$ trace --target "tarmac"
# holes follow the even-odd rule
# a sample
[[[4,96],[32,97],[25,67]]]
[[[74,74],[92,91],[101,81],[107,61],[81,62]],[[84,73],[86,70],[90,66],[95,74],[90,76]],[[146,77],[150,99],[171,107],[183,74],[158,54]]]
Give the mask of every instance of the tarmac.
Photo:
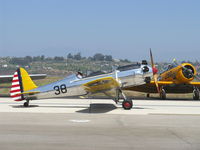
[[[139,99],[133,100],[133,109],[129,110],[124,110],[120,104],[115,104],[112,100],[106,99],[50,99],[30,102],[30,107],[26,108],[23,107],[23,102],[15,102],[8,98],[0,98],[0,150],[36,150],[90,150],[113,150],[111,149],[119,150],[123,149],[128,150],[155,150],[159,149],[172,150],[200,150],[200,101],[186,100],[161,100],[153,99],[145,100]]]

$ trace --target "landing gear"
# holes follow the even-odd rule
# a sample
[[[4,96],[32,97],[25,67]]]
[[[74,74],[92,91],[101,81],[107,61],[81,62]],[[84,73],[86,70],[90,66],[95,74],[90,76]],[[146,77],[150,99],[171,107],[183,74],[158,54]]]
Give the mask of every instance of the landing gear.
[[[127,98],[125,94],[120,90],[118,91],[121,93],[124,100],[122,103],[122,107],[126,110],[130,110],[132,108],[133,104],[131,99]]]
[[[195,100],[199,100],[199,89],[195,87],[193,91],[193,99]]]
[[[25,103],[24,101],[24,107],[29,107],[29,103],[28,99]]]
[[[127,98],[125,94],[123,93],[121,89],[117,89],[116,92],[116,97],[115,102],[118,103],[120,98],[120,93],[123,98],[122,107],[126,110],[130,110],[132,108],[133,104],[132,99]]]
[[[149,92],[148,94],[147,92],[146,97],[149,98],[150,96]]]
[[[166,98],[166,93],[164,89],[161,89],[160,94],[160,99],[165,100]]]
[[[121,90],[119,89],[117,89],[116,92],[116,96],[115,100],[114,100],[116,104],[119,102]]]

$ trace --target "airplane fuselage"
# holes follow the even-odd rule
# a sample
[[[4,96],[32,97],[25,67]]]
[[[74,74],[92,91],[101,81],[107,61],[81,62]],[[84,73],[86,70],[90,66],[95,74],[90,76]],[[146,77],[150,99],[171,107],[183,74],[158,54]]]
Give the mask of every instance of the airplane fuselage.
[[[141,65],[139,68],[135,69],[128,70],[122,71],[117,70],[111,73],[95,76],[82,78],[78,78],[77,75],[72,75],[60,81],[55,82],[44,86],[39,87],[28,92],[40,91],[40,93],[36,94],[33,96],[30,95],[26,98],[31,99],[40,99],[58,97],[68,97],[84,95],[90,94],[90,91],[85,90],[84,84],[86,84],[94,81],[98,82],[90,85],[90,86],[94,86],[91,89],[95,90],[99,92],[99,91],[104,92],[106,84],[110,86],[111,85],[113,85],[113,89],[114,89],[118,86],[123,89],[124,88],[138,85],[145,84],[147,79],[152,77],[152,71],[150,67],[148,72],[144,72],[143,69],[144,65]],[[101,82],[103,81],[95,81],[99,79],[105,79],[102,84],[103,84],[103,90],[101,91]],[[112,78],[116,79],[117,83],[113,83],[111,79],[110,81],[109,78]],[[115,85],[115,84],[119,84],[120,85]],[[95,84],[99,83],[98,84],[98,85]],[[95,93],[95,91],[92,92]]]

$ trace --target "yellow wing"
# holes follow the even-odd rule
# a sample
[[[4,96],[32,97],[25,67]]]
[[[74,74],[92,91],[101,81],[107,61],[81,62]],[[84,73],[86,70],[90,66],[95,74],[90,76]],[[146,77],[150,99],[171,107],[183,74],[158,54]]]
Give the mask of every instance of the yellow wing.
[[[104,77],[106,78],[102,78],[91,81],[85,84],[83,84],[84,87],[86,91],[93,93],[102,92],[113,89],[114,88],[118,88],[120,85],[118,81],[112,77]]]
[[[172,81],[158,81],[158,85],[166,85],[177,84]],[[192,85],[199,86],[200,88],[200,82],[190,82],[186,84],[188,85]],[[150,84],[155,84],[155,82],[153,81],[151,81]]]
[[[196,85],[194,86],[200,87],[200,82],[190,82],[191,85]]]
[[[173,81],[157,81],[158,85],[168,85],[175,84]],[[150,84],[154,84],[155,86],[155,81],[151,81]]]

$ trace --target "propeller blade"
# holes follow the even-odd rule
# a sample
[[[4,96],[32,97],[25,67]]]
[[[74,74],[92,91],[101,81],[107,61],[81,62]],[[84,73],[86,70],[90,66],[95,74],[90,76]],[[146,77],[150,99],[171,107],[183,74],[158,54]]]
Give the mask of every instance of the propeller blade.
[[[156,87],[158,93],[160,93],[160,89],[158,83],[158,79],[157,68],[155,68],[155,66],[152,53],[151,48],[150,49],[150,56],[152,69],[153,73],[153,77]]]
[[[160,93],[160,88],[159,87],[157,77],[158,79],[158,74],[155,74],[154,77],[154,79],[156,87],[158,93]]]
[[[155,67],[153,59],[153,57],[152,52],[150,47],[150,56],[152,68]]]
[[[181,66],[183,69],[188,70],[188,68],[184,67],[180,62],[179,64],[175,58],[173,59],[173,63],[175,63],[177,65]]]
[[[193,75],[195,79],[199,81],[200,83],[200,77],[196,76],[198,75]]]

